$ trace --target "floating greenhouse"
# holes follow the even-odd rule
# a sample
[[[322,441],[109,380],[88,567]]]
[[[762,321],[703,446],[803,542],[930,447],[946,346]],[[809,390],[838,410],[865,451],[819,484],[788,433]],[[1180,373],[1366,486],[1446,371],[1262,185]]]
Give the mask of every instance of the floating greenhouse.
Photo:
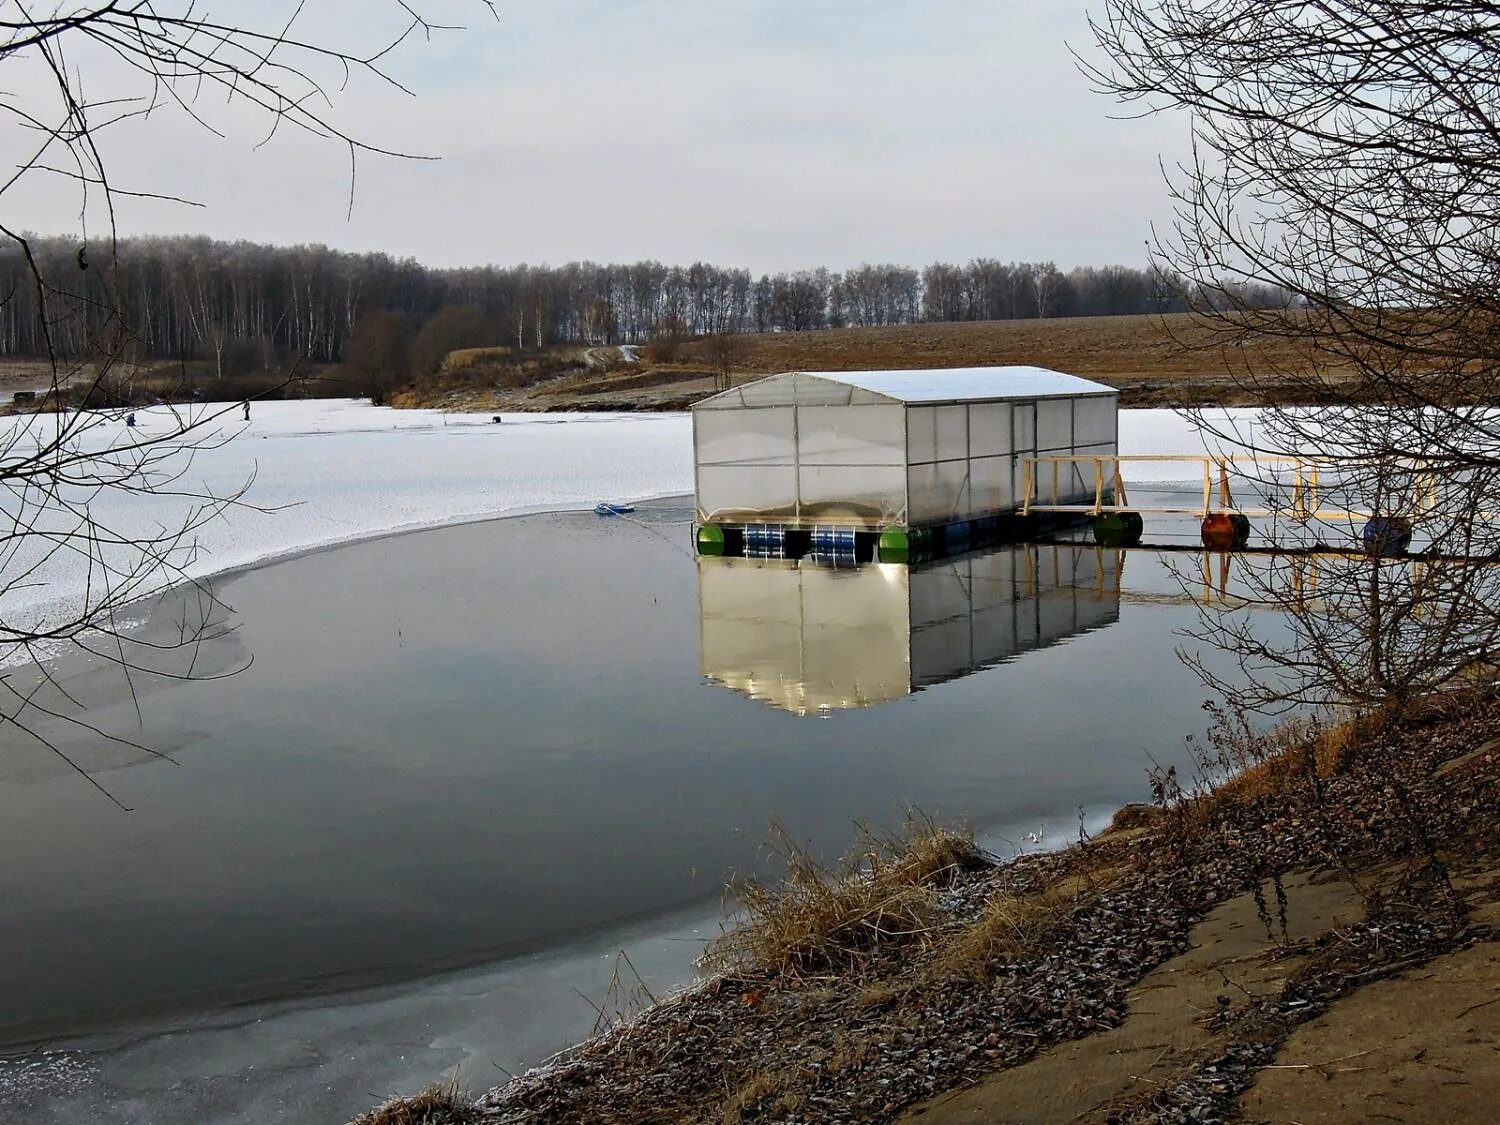
[[[712,396],[693,407],[696,507],[700,552],[796,557],[809,551],[872,557],[905,562],[928,546],[967,546],[972,538],[1015,523],[1029,486],[1033,499],[1062,505],[1094,498],[1093,474],[1074,462],[1062,465],[1059,476],[1028,473],[1029,459],[1050,456],[1113,456],[1117,450],[1118,392],[1112,387],[1037,366],[938,370],[782,373]]]

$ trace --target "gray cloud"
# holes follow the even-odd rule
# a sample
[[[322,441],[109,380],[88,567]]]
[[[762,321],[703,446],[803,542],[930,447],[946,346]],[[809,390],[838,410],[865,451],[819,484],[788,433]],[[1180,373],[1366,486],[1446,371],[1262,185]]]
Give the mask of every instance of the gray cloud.
[[[207,108],[228,139],[208,134],[175,109],[114,133],[106,150],[119,184],[192,196],[207,209],[130,202],[120,213],[125,233],[195,231],[222,237],[378,249],[436,264],[564,260],[702,259],[766,270],[887,260],[1053,257],[1063,264],[1141,262],[1150,224],[1167,213],[1157,154],[1182,148],[1180,121],[1117,122],[1075,69],[1064,43],[1088,44],[1083,7],[1042,2],[861,0],[711,2],[707,0],[514,0],[496,25],[471,0],[439,0],[423,5],[439,19],[470,22],[472,30],[409,43],[392,63],[416,99],[357,77],[334,108],[338,123],[362,139],[441,161],[361,160],[355,214],[346,221],[347,157],[335,146],[285,134],[253,152],[261,133],[248,115],[213,100]],[[33,230],[77,230],[78,207],[57,185],[33,180],[3,197],[7,220]],[[373,44],[395,25],[369,16],[380,4],[314,1],[303,31]],[[231,0],[215,15],[268,21],[288,5]],[[123,78],[96,61],[98,89]]]

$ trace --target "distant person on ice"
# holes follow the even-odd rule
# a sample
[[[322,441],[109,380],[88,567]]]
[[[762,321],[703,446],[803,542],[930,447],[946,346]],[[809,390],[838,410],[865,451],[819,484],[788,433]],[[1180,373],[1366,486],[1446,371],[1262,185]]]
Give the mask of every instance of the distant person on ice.
[[[125,419],[125,423],[128,428],[134,428],[136,425],[136,418],[134,413],[128,413]]]
[[[250,420],[250,405],[247,399],[243,404],[244,414],[244,421],[247,422]]]

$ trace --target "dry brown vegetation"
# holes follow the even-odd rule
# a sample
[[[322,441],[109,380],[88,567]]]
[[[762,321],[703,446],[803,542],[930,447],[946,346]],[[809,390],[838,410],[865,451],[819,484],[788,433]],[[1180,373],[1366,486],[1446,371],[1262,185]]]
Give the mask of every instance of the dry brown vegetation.
[[[112,365],[101,374],[92,363],[62,373],[67,377],[59,396],[49,394],[52,366],[42,361],[9,360],[0,362],[0,393],[6,397],[2,405],[9,409],[9,395],[16,390],[36,390],[36,401],[23,409],[138,407],[161,402],[213,401],[230,402],[251,399],[312,398],[344,397],[356,393],[330,365],[306,365],[287,371],[254,370],[240,373],[218,373],[211,364],[200,361],[177,363],[164,361]]]
[[[871,946],[926,942],[932,935],[941,913],[937,895],[961,876],[992,864],[967,832],[949,829],[913,813],[901,835],[882,835],[867,829],[849,857],[830,870],[778,828],[771,844],[783,862],[784,874],[776,881],[749,879],[732,887],[746,919],[709,944],[703,964],[717,974],[728,975],[769,970],[788,978],[848,968]]]
[[[390,396],[391,405],[400,408],[491,409],[506,405],[509,399],[530,394],[557,382],[588,375],[589,369],[585,348],[570,345],[551,348],[519,351],[509,347],[469,348],[449,353],[435,373],[412,380],[403,380],[404,385]]]
[[[1188,314],[1174,314],[921,324],[743,336],[741,367],[746,371],[906,369],[1020,364],[1042,366],[1119,383],[1165,379],[1221,379],[1267,363],[1283,366],[1305,359],[1294,341],[1262,336],[1251,348],[1224,346],[1222,332]],[[705,341],[693,341],[682,345],[682,361],[707,364]]]
[[[1268,334],[1228,343],[1222,328],[1186,314],[922,324],[737,335],[728,356],[721,338],[676,339],[643,347],[639,364],[622,361],[614,348],[559,348],[513,355],[507,348],[471,349],[451,354],[437,378],[419,381],[398,403],[478,410],[681,409],[725,386],[788,370],[910,369],[1000,365],[1043,365],[1120,386],[1124,406],[1250,404],[1258,399],[1239,384],[1249,373],[1262,377],[1258,395],[1276,394],[1276,372],[1307,369],[1309,358],[1297,340]],[[1318,367],[1324,390],[1303,382],[1283,388],[1290,399],[1314,401],[1339,383],[1344,371],[1336,362]],[[544,377],[532,371],[537,363],[552,365]]]
[[[475,1107],[472,1100],[461,1093],[456,1082],[445,1085],[433,1085],[418,1095],[392,1099],[384,1105],[357,1118],[351,1125],[465,1125],[482,1121],[483,1117]]]

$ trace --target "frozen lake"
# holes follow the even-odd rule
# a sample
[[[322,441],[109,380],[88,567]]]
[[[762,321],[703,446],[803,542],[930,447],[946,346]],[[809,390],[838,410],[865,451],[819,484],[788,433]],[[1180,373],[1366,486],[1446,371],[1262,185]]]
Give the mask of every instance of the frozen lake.
[[[1171,655],[1195,610],[1165,598],[1180,587],[1157,557],[1080,547],[1007,549],[911,572],[885,567],[838,578],[867,631],[806,627],[807,612],[827,598],[782,574],[756,577],[690,554],[689,507],[665,500],[624,521],[585,514],[534,515],[360,541],[225,575],[215,582],[235,630],[203,651],[198,669],[227,679],[139,682],[141,717],[111,671],[60,658],[58,672],[95,724],[171,755],[171,762],[59,729],[51,731],[132,813],[118,811],[45,750],[8,737],[0,753],[0,899],[0,1040],[59,1050],[0,1061],[0,1121],[334,1121],[455,1066],[481,1087],[585,1034],[595,1015],[571,989],[597,995],[624,945],[654,987],[684,980],[731,872],[755,869],[773,817],[826,856],[845,848],[859,819],[895,825],[908,807],[967,819],[1002,846],[1041,828],[1051,844],[1144,793],[1148,754],[1166,764],[1201,722],[1201,689]],[[688,438],[685,418],[510,423],[459,436],[342,423],[342,436],[308,430],[302,441],[326,448],[327,480],[302,463],[308,505],[293,527],[226,537],[216,557],[247,560],[314,546],[332,531],[462,518],[483,493],[504,509],[680,490]],[[445,447],[486,450],[460,474],[440,477]],[[278,465],[309,455],[285,424]],[[401,458],[426,489],[398,490]],[[555,481],[533,488],[551,458],[563,459]],[[1174,417],[1132,420],[1170,433]],[[148,628],[170,627],[170,599]]]
[[[0,893],[7,905],[0,958],[9,1040],[37,1041],[124,1019],[154,1027],[146,1072],[137,1038],[96,1040],[82,1056],[81,1098],[57,1101],[58,1120],[136,1121],[123,1107],[167,1099],[183,1109],[157,1121],[227,1120],[226,1089],[254,1101],[271,1092],[293,1122],[332,1079],[327,1111],[351,1114],[376,1094],[456,1064],[483,1085],[582,1034],[594,1016],[569,990],[553,989],[540,1013],[512,960],[509,991],[477,983],[395,1009],[421,1018],[380,1053],[381,1032],[307,1014],[247,1031],[232,1013],[204,1021],[203,1013],[253,1001],[425,976],[447,966],[512,959],[584,942],[581,981],[595,984],[620,926],[637,926],[637,955],[656,984],[682,979],[731,872],[754,869],[772,817],[827,856],[843,849],[858,819],[897,824],[908,806],[973,821],[979,832],[1018,843],[1041,826],[1054,844],[1144,792],[1148,754],[1169,763],[1200,720],[1200,690],[1171,654],[1194,610],[1154,600],[1178,587],[1155,557],[1068,546],[1004,549],[912,572],[910,592],[892,585],[904,567],[839,577],[870,604],[912,612],[911,632],[827,631],[788,645],[786,597],[765,605],[759,631],[742,627],[745,607],[714,561],[687,554],[689,510],[668,503],[641,510],[640,524],[582,514],[526,517],[376,540],[294,558],[220,582],[240,629],[207,651],[205,668],[244,670],[215,682],[158,682],[141,700],[145,726],[97,669],[67,681],[106,730],[121,726],[174,761],[64,741],[133,812],[115,810],[42,750],[8,750],[0,796]],[[832,704],[858,651],[865,707]],[[271,1064],[290,1050],[306,1082],[287,1082]],[[946,655],[960,650],[1002,661],[974,670]],[[906,646],[911,682],[883,675]],[[639,946],[667,935],[689,940],[642,957]],[[821,718],[788,710],[789,695],[819,703]],[[337,1068],[344,1040],[358,1041],[358,1065]],[[149,1074],[153,1098],[126,1095]],[[474,1012],[473,993],[491,996],[491,1010]]]

